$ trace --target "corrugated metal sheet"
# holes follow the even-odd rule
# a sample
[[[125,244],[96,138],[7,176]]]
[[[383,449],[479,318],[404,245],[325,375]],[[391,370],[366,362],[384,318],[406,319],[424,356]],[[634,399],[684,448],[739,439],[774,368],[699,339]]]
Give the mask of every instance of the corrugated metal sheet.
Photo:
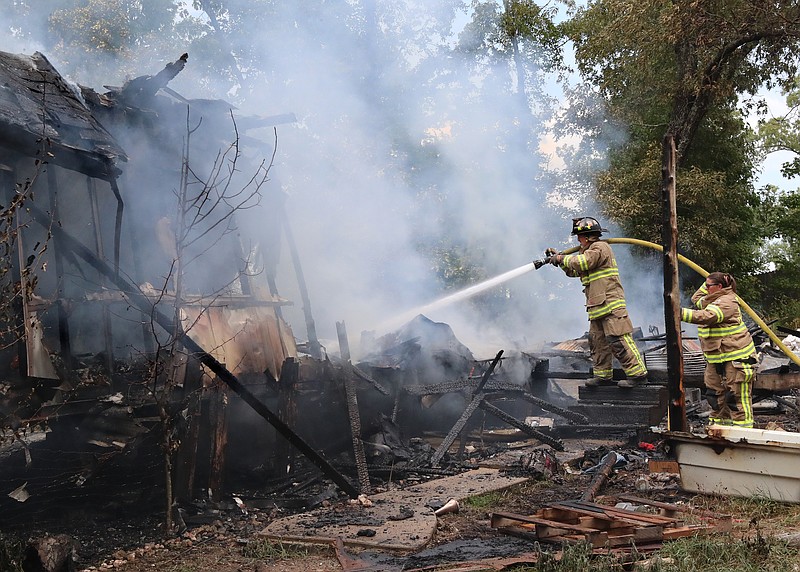
[[[694,340],[682,340],[683,351],[684,373],[685,376],[699,376],[702,378],[706,363],[698,342]],[[667,363],[666,346],[646,352],[644,355],[646,365],[649,370],[656,370],[667,371]]]

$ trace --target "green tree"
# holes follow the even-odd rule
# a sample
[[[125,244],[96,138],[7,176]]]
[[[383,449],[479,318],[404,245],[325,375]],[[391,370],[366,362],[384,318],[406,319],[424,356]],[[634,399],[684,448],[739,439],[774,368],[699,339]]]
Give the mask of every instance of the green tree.
[[[762,276],[769,294],[764,301],[766,311],[773,317],[787,320],[792,328],[800,327],[800,252],[800,189],[782,191],[774,187],[769,187],[763,191],[766,197],[764,215],[767,226],[771,231],[767,251],[768,260],[771,266],[771,271]],[[796,80],[784,90],[787,107],[786,114],[762,122],[759,127],[759,141],[765,154],[778,151],[789,152],[789,158],[782,164],[781,171],[784,177],[791,180],[800,175],[800,118],[797,113],[800,102],[800,84]]]
[[[794,56],[800,36],[800,7],[794,2],[711,1],[675,2],[619,0],[597,0],[578,10],[566,29],[575,44],[577,68],[592,89],[578,92],[572,103],[581,104],[587,94],[599,98],[599,104],[584,106],[596,113],[589,121],[580,106],[567,123],[592,140],[584,146],[594,159],[610,148],[608,165],[600,172],[589,170],[598,164],[586,162],[588,181],[596,186],[597,198],[606,212],[630,235],[660,242],[660,144],[665,133],[674,135],[678,154],[678,196],[680,247],[707,268],[728,270],[739,276],[750,275],[763,265],[758,255],[765,229],[758,228],[760,200],[752,185],[754,160],[758,157],[751,132],[738,105],[740,97],[755,93],[761,86],[787,82],[794,74],[798,60]]]

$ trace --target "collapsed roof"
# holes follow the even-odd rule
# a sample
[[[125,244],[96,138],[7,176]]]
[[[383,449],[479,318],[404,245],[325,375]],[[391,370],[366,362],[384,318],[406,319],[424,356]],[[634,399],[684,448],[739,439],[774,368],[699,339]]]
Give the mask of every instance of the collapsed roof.
[[[43,54],[37,52],[30,56],[0,52],[0,145],[8,150],[44,160],[68,169],[93,177],[108,180],[116,178],[120,172],[115,163],[128,160],[125,152],[87,108],[76,87],[63,78]]]

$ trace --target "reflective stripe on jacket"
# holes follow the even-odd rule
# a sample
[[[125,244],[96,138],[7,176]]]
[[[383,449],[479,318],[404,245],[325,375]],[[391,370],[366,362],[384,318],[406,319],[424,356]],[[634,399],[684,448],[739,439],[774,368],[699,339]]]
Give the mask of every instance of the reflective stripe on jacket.
[[[615,309],[624,308],[626,304],[617,266],[612,250],[606,242],[599,240],[593,240],[586,248],[582,247],[578,253],[563,256],[561,267],[568,276],[579,277],[583,285],[586,298],[586,307],[589,319],[593,320],[604,317],[612,313]]]
[[[709,295],[704,283],[691,298],[697,309],[681,308],[681,321],[698,325],[698,335],[704,355],[709,363],[719,363],[742,360],[751,357],[755,352],[755,347],[751,336],[742,320],[741,311],[735,294],[730,287]]]

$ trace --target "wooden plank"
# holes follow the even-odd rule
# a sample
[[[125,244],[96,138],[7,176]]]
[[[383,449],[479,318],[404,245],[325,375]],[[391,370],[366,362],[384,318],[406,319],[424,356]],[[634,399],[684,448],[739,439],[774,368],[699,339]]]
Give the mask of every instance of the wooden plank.
[[[731,515],[722,514],[689,506],[678,505],[651,500],[627,494],[622,494],[615,497],[620,500],[637,504],[649,505],[667,512],[678,512],[716,521],[714,526],[717,531],[724,532],[732,530],[732,519]]]
[[[660,460],[648,459],[648,471],[651,473],[664,473],[679,474],[680,472],[677,461],[669,460]]]
[[[528,516],[518,515],[511,513],[492,513],[489,525],[493,528],[501,528],[511,526],[535,525],[537,529],[542,526],[567,530],[577,531],[582,533],[591,530],[578,525],[551,520],[539,518],[535,516]]]
[[[602,510],[596,509],[589,509],[576,503],[576,506],[557,503],[552,503],[547,507],[555,510],[559,510],[563,512],[594,517],[601,520],[615,520],[607,514]]]
[[[701,534],[707,534],[712,531],[710,527],[703,526],[699,527],[693,526],[688,526],[686,527],[674,528],[668,529],[664,531],[664,540],[670,540]]]
[[[544,518],[555,520],[562,522],[568,522],[574,524],[580,524],[580,517],[572,511],[566,511],[560,508],[545,507],[536,513],[539,514]]]
[[[588,510],[596,510],[601,511],[606,515],[612,518],[617,517],[627,518],[649,523],[661,524],[674,523],[676,519],[669,517],[646,513],[641,513],[621,508],[590,503],[571,503],[570,506],[577,508],[584,508]]]
[[[623,518],[628,518],[639,521],[643,523],[663,525],[666,524],[676,524],[676,519],[671,517],[660,515],[645,513],[640,513],[614,507],[607,507],[607,514],[614,515],[618,515]]]
[[[630,511],[621,511],[618,509],[615,511],[609,510],[609,507],[600,507],[600,505],[592,505],[599,508],[580,507],[576,502],[573,506],[549,505],[568,510],[572,510],[578,513],[588,516],[606,520],[625,522],[634,525],[653,524],[653,521],[638,514]]]

